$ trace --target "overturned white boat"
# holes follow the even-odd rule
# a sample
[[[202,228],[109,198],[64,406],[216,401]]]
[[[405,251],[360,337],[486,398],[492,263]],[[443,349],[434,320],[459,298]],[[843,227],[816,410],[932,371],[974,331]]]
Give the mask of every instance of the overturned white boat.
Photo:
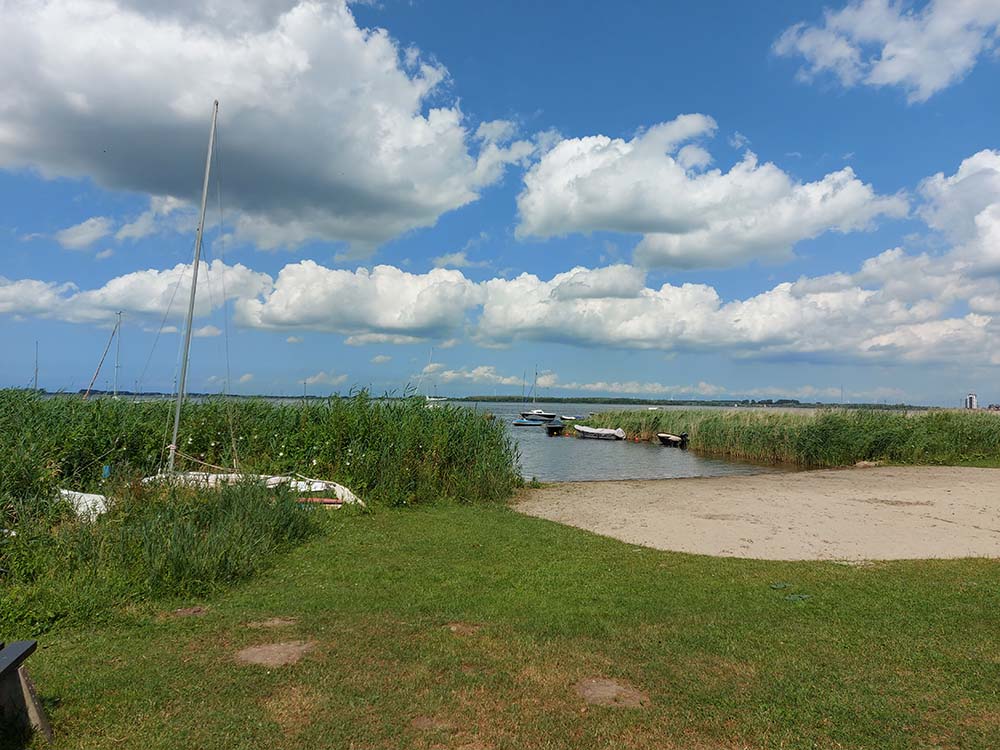
[[[596,428],[578,425],[573,425],[574,429],[577,433],[578,437],[591,439],[614,440],[624,440],[626,437],[625,431],[620,428],[615,429],[607,428]]]
[[[248,482],[258,482],[269,488],[285,486],[298,493],[304,493],[299,502],[320,504],[334,509],[346,504],[357,504],[365,508],[364,502],[348,488],[335,482],[298,476],[246,474],[241,473],[179,472],[156,474],[143,479],[142,484],[177,484],[182,486],[211,489]],[[78,516],[92,520],[108,510],[108,499],[105,495],[60,489],[60,496],[71,503]],[[330,497],[317,497],[315,493],[329,493]]]

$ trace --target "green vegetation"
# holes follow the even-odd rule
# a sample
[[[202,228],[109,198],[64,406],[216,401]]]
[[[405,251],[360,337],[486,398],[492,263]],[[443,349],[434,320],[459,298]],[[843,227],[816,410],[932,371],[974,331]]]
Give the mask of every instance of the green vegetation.
[[[276,474],[298,473],[339,482],[372,504],[405,504],[446,499],[468,502],[503,501],[519,484],[516,451],[501,424],[463,407],[426,408],[423,398],[376,400],[363,391],[350,397],[277,404],[261,400],[212,400],[184,405],[178,449],[201,462],[253,473]],[[155,474],[165,463],[173,406],[165,401],[83,400],[76,396],[43,398],[29,392],[0,391],[0,496],[24,497],[58,487],[99,492],[105,465],[113,478]],[[201,464],[181,457],[177,467],[182,470],[205,470]]]
[[[44,398],[34,393],[0,390],[0,641],[14,633],[38,635],[60,622],[75,623],[101,618],[120,606],[210,593],[260,572],[273,562],[276,553],[305,540],[315,528],[314,512],[299,508],[293,496],[251,483],[212,492],[145,486],[137,480],[162,468],[172,408],[170,403],[102,399],[84,402],[78,397]],[[300,473],[341,482],[372,505],[399,505],[446,500],[481,503],[505,500],[520,483],[516,453],[501,424],[463,407],[427,409],[422,398],[379,401],[360,393],[350,398],[277,405],[262,401],[212,401],[184,406],[180,449],[199,461],[253,473],[278,474]],[[110,511],[93,521],[79,519],[55,490],[62,488],[105,493],[111,500]],[[200,463],[181,457],[178,469],[204,469]]]
[[[1000,466],[1000,414],[941,410],[909,414],[898,412],[863,410],[829,410],[802,412],[733,409],[729,410],[681,410],[604,412],[589,418],[584,424],[596,427],[623,428],[630,439],[655,440],[656,432],[689,433],[691,448],[707,454],[763,463],[785,463],[808,467],[827,467],[852,465],[860,461],[880,461],[903,464]]]
[[[92,521],[79,519],[66,502],[44,496],[26,500],[6,499],[0,508],[0,584],[0,641],[12,634],[36,636],[58,623],[81,623],[106,618],[118,607],[154,600],[206,595],[258,573],[272,562],[276,553],[306,539],[319,528],[314,510],[301,508],[287,491],[271,491],[258,484],[231,486],[212,492],[137,484],[113,488],[111,509]]]
[[[988,560],[897,562],[858,567],[826,563],[780,563],[657,552],[514,513],[502,507],[445,505],[329,515],[326,532],[296,549],[257,579],[211,600],[203,617],[173,618],[138,610],[106,629],[60,629],[28,663],[55,727],[57,748],[410,748],[632,748],[878,749],[1000,747],[1000,587],[1000,562]],[[632,709],[587,706],[572,688],[579,679],[596,676],[620,679],[649,695],[649,707]],[[246,646],[294,640],[314,641],[314,648],[293,666],[270,668],[239,664],[233,656]],[[247,626],[275,616],[298,620],[274,630]],[[449,631],[454,621],[479,626]]]

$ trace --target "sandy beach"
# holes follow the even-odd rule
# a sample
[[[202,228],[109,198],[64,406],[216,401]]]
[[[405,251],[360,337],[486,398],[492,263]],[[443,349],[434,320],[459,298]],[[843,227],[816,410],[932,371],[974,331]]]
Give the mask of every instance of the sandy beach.
[[[876,467],[743,476],[635,481],[561,483],[525,492],[514,506],[518,511],[652,548],[701,554],[775,560],[874,560],[979,557],[1000,557],[1000,469],[945,467]]]

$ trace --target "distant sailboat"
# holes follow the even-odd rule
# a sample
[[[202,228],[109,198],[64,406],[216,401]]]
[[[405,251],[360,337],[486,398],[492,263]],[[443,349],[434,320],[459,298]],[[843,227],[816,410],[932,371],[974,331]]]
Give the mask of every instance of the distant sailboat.
[[[555,419],[557,415],[553,412],[549,412],[536,408],[531,410],[521,411],[520,416],[526,420],[534,420],[544,422],[550,422]],[[532,404],[535,404],[537,396],[537,377],[538,373],[536,368],[534,375],[534,379],[532,389]]]

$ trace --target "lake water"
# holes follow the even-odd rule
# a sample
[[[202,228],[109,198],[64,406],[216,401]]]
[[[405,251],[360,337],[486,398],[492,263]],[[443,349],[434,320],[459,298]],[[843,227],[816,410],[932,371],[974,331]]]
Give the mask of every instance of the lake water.
[[[661,445],[645,442],[591,440],[568,437],[549,437],[543,427],[512,427],[511,423],[523,410],[538,408],[561,415],[586,415],[590,412],[628,410],[630,406],[599,404],[549,404],[540,402],[526,406],[518,403],[500,403],[480,404],[477,409],[494,414],[505,423],[519,446],[523,477],[546,482],[633,479],[651,479],[752,474],[779,471],[774,467],[702,457],[691,451],[665,447]],[[572,431],[571,425],[567,424],[567,431]]]

